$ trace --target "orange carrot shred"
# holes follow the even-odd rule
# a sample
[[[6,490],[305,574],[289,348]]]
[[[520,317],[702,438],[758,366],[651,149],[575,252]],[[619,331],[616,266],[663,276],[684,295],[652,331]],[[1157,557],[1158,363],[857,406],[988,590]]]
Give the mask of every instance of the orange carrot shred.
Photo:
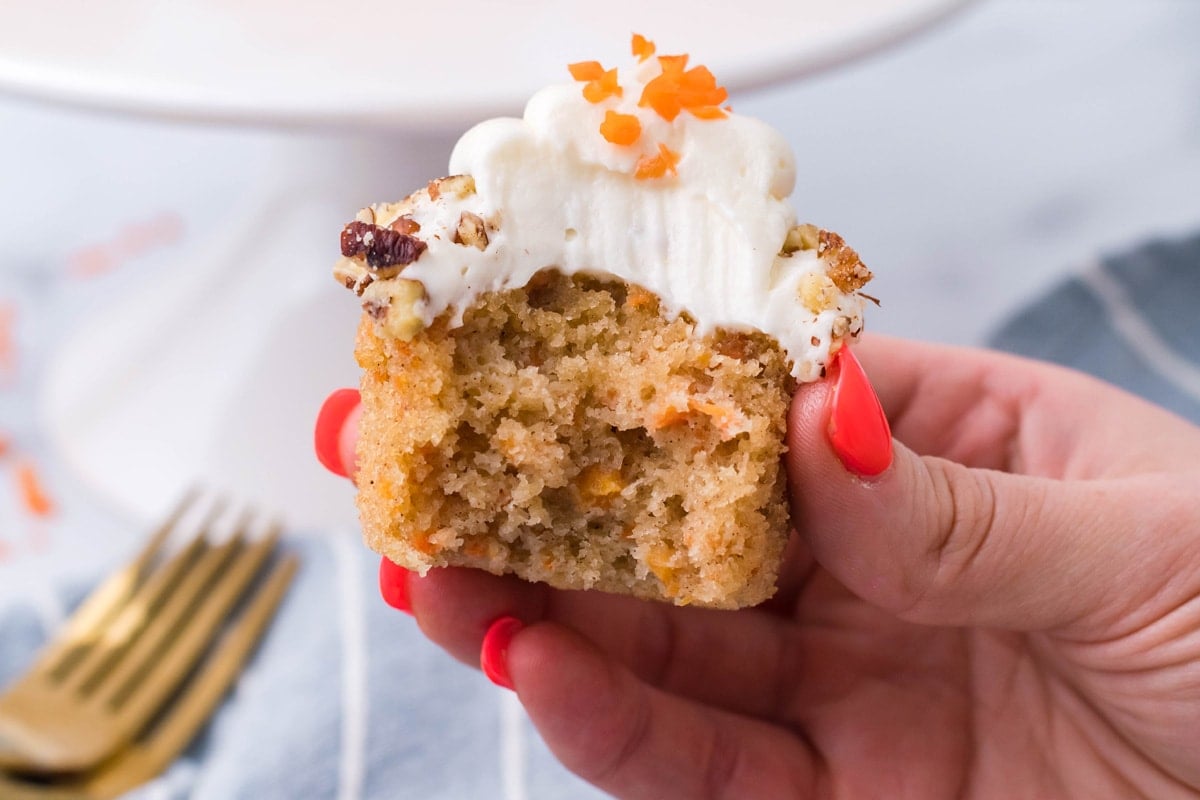
[[[11,440],[4,434],[0,432],[0,458],[5,457],[11,448]]]
[[[677,175],[677,165],[681,156],[667,147],[662,143],[658,143],[658,154],[651,156],[643,156],[637,163],[635,169],[635,178],[639,179],[656,178],[663,178],[666,174]]]
[[[611,96],[621,97],[624,92],[618,81],[616,68],[603,72],[601,76],[587,83],[583,90],[583,97],[592,103],[598,103]]]
[[[689,108],[687,109],[692,115],[700,119],[721,119],[726,118],[727,114],[722,108],[715,106],[699,106],[701,107]]]
[[[19,494],[22,502],[28,512],[36,516],[47,516],[53,512],[53,504],[48,496],[32,463],[25,462],[17,466],[16,472]]]
[[[606,111],[604,120],[600,126],[600,132],[605,139],[613,144],[625,146],[634,144],[641,136],[641,125],[639,120],[635,115],[619,113],[610,109]]]
[[[656,49],[654,42],[648,40],[640,34],[634,33],[632,36],[631,49],[634,56],[638,58],[639,62],[643,62],[653,55]]]
[[[686,68],[689,57],[686,53],[679,55],[667,55],[659,56],[658,60],[662,68],[663,73],[668,74],[682,74]]]
[[[602,65],[597,61],[586,61],[569,64],[568,69],[573,78],[578,81],[592,81],[601,78],[604,73]]]

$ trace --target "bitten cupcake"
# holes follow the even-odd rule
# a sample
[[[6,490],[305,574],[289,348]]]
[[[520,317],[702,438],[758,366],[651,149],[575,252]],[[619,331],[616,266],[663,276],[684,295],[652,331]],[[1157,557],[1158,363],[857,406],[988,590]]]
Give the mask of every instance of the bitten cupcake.
[[[765,123],[732,113],[713,74],[684,55],[656,55],[653,43],[635,35],[632,65],[608,69],[594,61],[569,65],[571,81],[535,93],[521,119],[494,119],[474,127],[456,144],[446,176],[400,200],[363,209],[343,230],[336,276],[364,306],[354,353],[364,371],[358,458],[358,503],[367,544],[394,562],[421,573],[444,564],[475,567],[570,589],[596,589],[683,604],[730,608],[756,604],[771,596],[789,530],[782,469],[786,414],[796,382],[819,379],[836,350],[860,332],[867,268],[838,235],[799,222],[787,201],[794,184],[794,160],[784,139]]]

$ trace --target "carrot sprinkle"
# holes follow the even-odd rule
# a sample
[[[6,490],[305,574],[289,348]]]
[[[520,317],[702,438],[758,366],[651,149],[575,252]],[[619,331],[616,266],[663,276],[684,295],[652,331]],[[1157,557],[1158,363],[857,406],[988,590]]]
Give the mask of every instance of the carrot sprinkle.
[[[677,165],[680,158],[679,154],[667,148],[665,144],[658,143],[658,154],[651,156],[645,156],[638,160],[635,169],[635,178],[639,179],[658,178],[664,177],[666,174],[677,175]]]
[[[686,53],[679,55],[669,55],[659,56],[658,59],[663,72],[668,74],[681,75],[686,68],[689,57]]]
[[[584,82],[596,80],[602,77],[605,71],[600,62],[596,61],[584,61],[573,63],[568,65],[568,69],[570,73],[575,80]]]
[[[687,109],[692,115],[700,119],[710,120],[715,119],[722,119],[727,117],[726,110],[716,106],[702,106],[700,107]]]
[[[623,91],[618,82],[617,72],[615,68],[604,72],[599,78],[592,80],[586,84],[583,90],[583,97],[592,103],[598,103],[611,96],[622,97]]]
[[[620,113],[610,109],[606,111],[605,117],[599,128],[600,132],[605,139],[613,144],[625,146],[634,144],[640,138],[641,132],[641,125],[639,120],[635,115]]]
[[[53,512],[53,504],[45,490],[33,464],[29,462],[23,462],[17,466],[16,473],[19,495],[24,506],[28,512],[36,516],[47,516]]]
[[[715,78],[706,67],[699,66],[686,70],[688,55],[658,57],[663,72],[646,84],[639,102],[640,106],[651,108],[665,120],[673,121],[684,108],[702,119],[712,119],[720,117],[707,109],[720,106],[729,97],[726,89],[717,85]]]
[[[631,50],[633,55],[638,58],[639,62],[644,62],[656,52],[655,44],[640,34],[635,33],[632,35]]]
[[[6,456],[11,448],[11,443],[8,437],[4,434],[0,432],[0,458]]]

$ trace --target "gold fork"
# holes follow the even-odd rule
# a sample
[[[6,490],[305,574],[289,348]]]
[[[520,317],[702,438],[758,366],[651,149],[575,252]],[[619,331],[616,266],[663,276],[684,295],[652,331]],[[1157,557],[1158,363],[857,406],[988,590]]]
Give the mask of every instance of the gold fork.
[[[297,557],[289,556],[276,565],[216,648],[162,715],[136,741],[93,772],[74,776],[55,782],[37,783],[0,775],[0,798],[7,800],[111,800],[143,784],[162,772],[188,745],[215,709],[268,625],[297,567]]]
[[[103,583],[78,609],[59,636],[44,650],[31,669],[0,696],[0,768],[10,772],[41,774],[83,773],[133,743],[171,699],[213,640],[276,546],[279,531],[277,525],[253,545],[245,542],[251,516],[243,513],[228,540],[218,545],[209,542],[211,527],[225,509],[215,502],[199,526],[199,532],[179,553],[155,568],[159,552],[199,497],[194,491],[181,503],[133,561]]]

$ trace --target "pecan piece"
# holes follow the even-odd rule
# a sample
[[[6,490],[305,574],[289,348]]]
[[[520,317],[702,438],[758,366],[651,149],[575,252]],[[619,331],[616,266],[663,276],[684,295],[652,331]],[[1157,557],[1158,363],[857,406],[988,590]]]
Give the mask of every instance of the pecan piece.
[[[872,278],[872,274],[853,249],[849,247],[839,235],[822,229],[819,233],[819,243],[817,249],[818,256],[826,262],[828,275],[842,292],[849,293],[856,291],[864,285]]]
[[[425,298],[424,286],[416,281],[400,279],[399,280],[377,281],[367,286],[362,294],[362,308],[376,323],[380,334],[386,336],[407,341],[425,326],[417,311],[418,304]]]
[[[427,247],[426,243],[416,237],[373,224],[355,220],[345,226],[341,234],[340,243],[343,256],[350,257],[365,255],[367,266],[384,278],[399,272],[394,267],[403,267],[417,260]]]
[[[484,220],[477,215],[465,210],[461,215],[453,240],[455,244],[473,246],[482,251],[488,246],[489,240]]]
[[[418,233],[421,229],[420,224],[415,221],[411,216],[405,215],[401,215],[391,222],[388,227],[392,230],[399,233],[411,235]]]
[[[787,234],[780,254],[789,257],[798,250],[813,250],[819,247],[820,235],[821,231],[813,224],[804,224],[792,227]]]

